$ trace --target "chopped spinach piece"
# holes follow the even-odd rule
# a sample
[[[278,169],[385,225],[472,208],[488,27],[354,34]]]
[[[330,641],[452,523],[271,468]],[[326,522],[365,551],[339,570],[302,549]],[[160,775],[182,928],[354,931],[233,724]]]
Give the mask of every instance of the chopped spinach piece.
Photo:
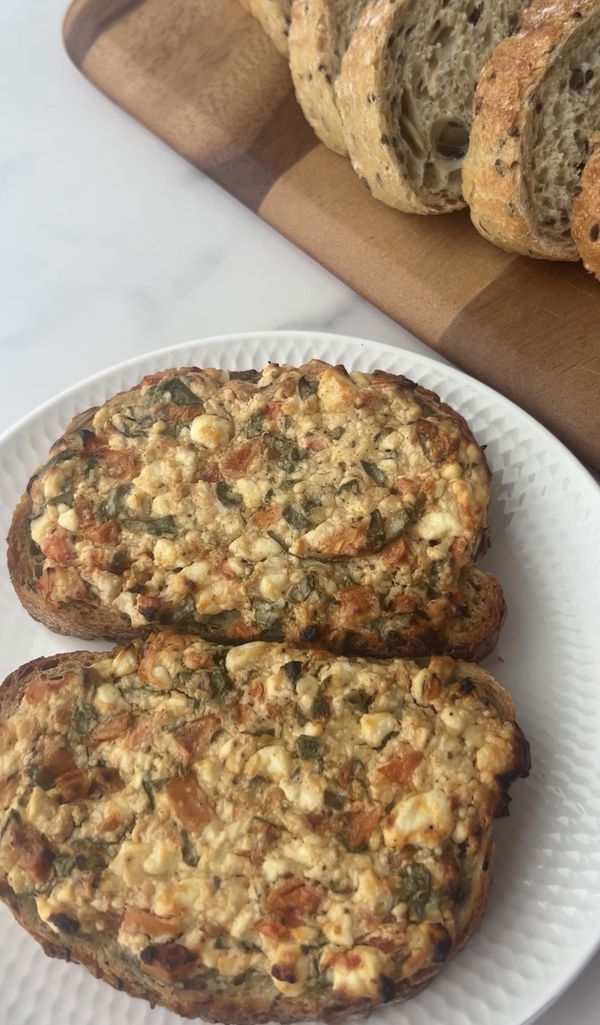
[[[407,903],[408,907],[409,918],[414,921],[420,922],[423,918],[425,907],[429,899],[431,891],[431,876],[426,867],[420,863],[415,862],[405,866],[401,871],[397,893],[398,900]]]
[[[174,608],[171,614],[172,621],[176,623],[180,622],[193,616],[196,610],[195,601],[193,595],[190,594]]]
[[[334,440],[338,440],[342,437],[345,432],[345,430],[342,426],[338,426],[329,431],[330,437]]]
[[[303,376],[298,380],[298,390],[300,397],[303,401],[316,393],[318,389],[318,381],[314,379]]]
[[[338,488],[338,493],[348,492],[354,494],[358,494],[360,489],[359,488],[359,483],[357,479],[351,479],[341,484]]]
[[[342,810],[346,804],[346,798],[342,795],[327,788],[324,792],[324,802],[326,806],[334,810]]]
[[[312,526],[310,521],[306,516],[302,510],[295,505],[286,505],[283,510],[283,515],[288,524],[294,529],[300,532],[308,530]]]
[[[291,683],[295,683],[302,673],[303,665],[301,661],[289,661],[281,666],[282,671],[284,671]]]
[[[189,387],[182,379],[176,377],[163,379],[146,392],[145,401],[152,403],[164,397],[168,393],[170,397],[170,402],[176,405],[184,406],[195,405],[203,405],[202,401]]]
[[[139,414],[138,410],[131,408],[122,411],[113,417],[111,422],[115,429],[121,434],[127,437],[138,437],[144,435],[154,423],[155,419],[151,416]]]
[[[294,469],[302,457],[301,453],[295,444],[286,438],[278,435],[268,435],[266,439],[271,450],[276,452],[279,457],[278,461],[285,471],[290,472]]]
[[[211,698],[218,700],[222,699],[225,695],[233,690],[233,684],[224,666],[217,666],[208,671],[209,681],[209,690]]]
[[[387,479],[385,473],[373,462],[365,460],[361,460],[361,464],[366,474],[372,479],[374,483],[380,486],[385,486]]]
[[[166,516],[143,520],[128,518],[122,520],[122,524],[133,533],[143,534],[145,533],[157,536],[175,537],[177,534],[177,528],[174,517],[171,514]]]
[[[373,695],[369,695],[363,688],[358,688],[351,691],[345,695],[344,700],[349,704],[361,711],[363,713],[367,712],[374,698]]]
[[[280,615],[278,608],[273,603],[266,601],[260,601],[256,603],[254,610],[255,614],[255,620],[258,627],[262,630],[267,630],[274,626],[279,621]]]
[[[385,542],[385,521],[379,510],[375,509],[371,514],[367,531],[367,539],[372,549],[377,549],[382,547]]]
[[[184,863],[191,867],[196,867],[199,861],[199,856],[187,830],[183,829],[181,831],[181,852]]]
[[[318,738],[306,735],[300,735],[297,739],[295,745],[297,754],[301,759],[308,760],[318,759],[322,754],[322,743]]]
[[[117,519],[120,513],[124,512],[125,504],[125,500],[130,493],[133,487],[132,483],[122,483],[116,486],[108,497],[101,503],[98,509],[97,514],[99,521],[104,522]]]
[[[219,613],[209,614],[198,617],[198,622],[208,633],[217,634],[221,634],[227,631],[230,626],[241,618],[241,614],[239,610],[225,610]]]
[[[321,695],[317,695],[314,699],[311,708],[311,719],[328,719],[330,714],[330,705],[328,699]]]
[[[224,482],[219,481],[216,485],[216,494],[218,499],[224,506],[232,508],[240,506],[242,503],[242,497],[239,492]]]
[[[251,415],[248,420],[246,426],[246,437],[249,439],[262,435],[263,431],[263,424],[264,416],[262,412],[258,412]]]
[[[236,380],[245,381],[251,383],[256,383],[260,380],[261,374],[258,370],[250,369],[249,370],[237,371],[230,371],[229,376],[229,380]]]
[[[297,603],[306,600],[311,593],[315,589],[316,581],[313,573],[308,573],[305,577],[290,589],[287,595],[288,602]]]
[[[57,505],[64,504],[70,507],[74,505],[74,490],[69,490],[49,499],[47,503],[49,505]]]

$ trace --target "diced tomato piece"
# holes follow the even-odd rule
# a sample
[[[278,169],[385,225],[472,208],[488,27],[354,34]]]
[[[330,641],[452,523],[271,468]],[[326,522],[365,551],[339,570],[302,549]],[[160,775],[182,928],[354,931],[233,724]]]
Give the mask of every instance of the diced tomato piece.
[[[166,936],[179,936],[183,930],[181,919],[166,919],[155,915],[148,911],[128,906],[123,917],[122,926],[123,931],[131,934],[142,933],[154,939]]]
[[[289,926],[284,925],[278,916],[271,915],[257,922],[255,926],[256,932],[268,939],[279,941],[289,939],[291,934]]]
[[[10,845],[13,852],[15,863],[24,871],[28,873],[39,882],[47,882],[50,875],[54,858],[54,853],[49,843],[43,835],[31,825],[25,823],[21,823],[13,827],[10,837]]]
[[[154,977],[165,982],[173,982],[179,980],[189,973],[196,961],[196,957],[188,948],[176,943],[169,943],[160,945],[146,947],[141,951],[140,958],[143,969]]]
[[[43,777],[44,783],[47,787],[53,785],[60,777],[73,771],[78,768],[74,759],[70,751],[65,748],[57,747],[44,757],[42,766],[38,769],[38,774]]]
[[[52,679],[42,676],[37,677],[30,681],[25,688],[24,693],[24,697],[27,704],[36,705],[46,700],[53,694],[69,683],[73,681],[74,678],[72,674],[56,679]]]
[[[199,720],[185,725],[173,732],[172,736],[182,750],[189,756],[195,756],[201,753],[208,745],[211,738],[221,725],[221,720],[215,714],[209,714]]]
[[[398,783],[405,783],[410,780],[414,771],[423,759],[423,753],[415,751],[411,751],[391,760],[379,768],[379,772],[387,781]]]
[[[99,767],[91,771],[94,785],[104,794],[108,794],[117,792],[123,789],[125,784],[118,771],[111,767]]]
[[[139,474],[140,465],[140,461],[138,456],[132,452],[107,449],[102,454],[101,461],[103,473],[110,478],[130,480]]]
[[[261,530],[265,530],[280,521],[282,514],[282,506],[276,504],[266,509],[257,511],[252,517],[251,522]]]
[[[336,596],[340,606],[340,615],[345,620],[357,623],[377,616],[379,609],[378,600],[373,588],[364,586],[353,586],[340,589]]]
[[[93,781],[88,774],[84,770],[76,768],[59,777],[56,781],[53,789],[55,795],[61,799],[63,803],[69,803],[80,799],[88,795],[92,787]]]
[[[379,822],[381,813],[376,809],[369,810],[365,809],[347,813],[342,818],[342,826],[341,837],[348,849],[354,851],[360,848],[366,843]]]
[[[205,792],[198,782],[195,774],[189,773],[188,775],[174,778],[165,787],[165,791],[174,811],[182,826],[189,831],[198,831],[214,818],[214,812],[212,806]]]
[[[49,558],[58,563],[64,564],[69,562],[72,556],[72,549],[69,540],[69,535],[63,527],[57,526],[41,545],[41,549],[44,555]]]
[[[243,477],[248,473],[254,460],[258,457],[260,450],[260,442],[257,438],[229,448],[222,456],[220,462],[221,468],[223,475],[234,478]]]
[[[116,540],[119,532],[119,529],[116,523],[112,521],[107,521],[103,523],[92,522],[82,527],[81,533],[85,539],[100,544],[104,544]],[[106,563],[104,557],[101,564]]]
[[[114,740],[122,736],[130,727],[132,723],[132,716],[130,710],[124,710],[99,721],[90,734],[90,740],[93,745],[96,745],[106,741]]]
[[[314,914],[322,902],[323,896],[315,887],[305,883],[300,879],[294,876],[280,878],[270,891],[266,901],[266,909],[271,912],[293,910],[307,914]]]

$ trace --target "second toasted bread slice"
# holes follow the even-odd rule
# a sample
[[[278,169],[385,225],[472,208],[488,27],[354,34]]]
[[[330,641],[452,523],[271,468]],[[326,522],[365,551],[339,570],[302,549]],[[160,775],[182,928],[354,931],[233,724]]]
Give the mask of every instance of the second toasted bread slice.
[[[140,385],[76,419],[33,479],[17,510],[9,538],[9,566],[18,595],[32,614],[60,632],[118,638],[170,625],[226,642],[273,637],[372,654],[413,654],[448,648],[453,623],[471,617],[461,581],[473,573],[472,560],[485,548],[490,470],[465,421],[433,394],[399,377],[385,373],[361,374],[315,361],[298,368],[271,365],[261,372],[235,373],[187,368],[150,375]],[[475,636],[481,641],[480,617],[476,615]]]

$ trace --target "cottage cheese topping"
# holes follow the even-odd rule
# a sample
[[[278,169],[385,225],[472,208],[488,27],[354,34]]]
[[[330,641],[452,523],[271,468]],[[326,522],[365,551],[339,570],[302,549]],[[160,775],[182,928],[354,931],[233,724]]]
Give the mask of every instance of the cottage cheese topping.
[[[47,603],[93,602],[140,628],[164,622],[234,642],[259,638],[321,641],[341,647],[350,631],[366,651],[370,640],[394,647],[395,637],[439,628],[458,613],[457,579],[480,545],[487,519],[488,473],[483,456],[464,424],[426,392],[398,377],[381,373],[365,375],[314,361],[301,368],[269,366],[261,373],[236,374],[217,370],[171,370],[145,378],[141,386],[100,407],[86,429],[72,432],[53,449],[52,457],[31,484],[31,537],[38,551],[37,586]]]
[[[226,650],[168,632],[91,660],[86,669],[50,670],[30,679],[15,715],[0,725],[0,875],[17,894],[33,896],[40,917],[59,933],[106,931],[137,970],[165,982],[199,986],[210,971],[239,981],[256,972],[285,996],[330,991],[334,999],[390,999],[395,984],[444,959],[461,933],[494,817],[502,808],[506,783],[526,767],[523,742],[515,723],[503,721],[464,664],[434,657],[424,669],[410,662],[373,663],[257,642]]]

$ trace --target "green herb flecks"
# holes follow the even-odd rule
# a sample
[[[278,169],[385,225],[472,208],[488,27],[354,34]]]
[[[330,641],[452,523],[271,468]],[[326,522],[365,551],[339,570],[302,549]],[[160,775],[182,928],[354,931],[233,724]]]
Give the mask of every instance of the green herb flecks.
[[[426,867],[420,863],[416,862],[407,865],[401,870],[397,894],[398,900],[407,903],[409,919],[420,923],[423,919],[425,908],[429,900],[431,891],[431,876]]]
[[[230,508],[239,507],[242,503],[242,497],[239,492],[229,485],[221,481],[217,483],[215,488],[217,497],[223,505]]]
[[[361,460],[361,464],[366,474],[370,477],[373,482],[379,486],[385,486],[387,479],[385,473],[373,462],[365,460]]]

